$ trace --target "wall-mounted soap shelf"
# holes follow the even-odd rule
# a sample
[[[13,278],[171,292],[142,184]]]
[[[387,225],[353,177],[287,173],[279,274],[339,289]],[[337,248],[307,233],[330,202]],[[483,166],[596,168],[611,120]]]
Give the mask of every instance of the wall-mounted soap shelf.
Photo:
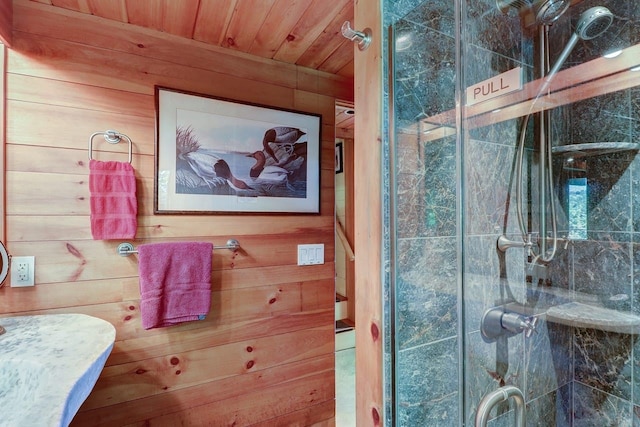
[[[640,143],[616,142],[596,142],[594,143],[572,144],[552,147],[552,154],[561,154],[566,157],[577,158],[587,157],[627,151],[636,151],[640,150]]]
[[[619,333],[636,334],[640,334],[640,316],[632,313],[628,313],[594,305],[577,302],[570,302],[559,305],[550,307],[546,313],[546,319],[551,322],[563,324],[576,327],[600,330]]]

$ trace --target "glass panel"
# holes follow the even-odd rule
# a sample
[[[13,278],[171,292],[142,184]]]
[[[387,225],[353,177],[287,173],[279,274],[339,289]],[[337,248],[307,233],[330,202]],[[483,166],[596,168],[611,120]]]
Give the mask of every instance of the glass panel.
[[[634,408],[633,350],[640,317],[633,289],[635,267],[634,179],[638,115],[638,77],[632,76],[638,51],[638,1],[576,1],[548,28],[534,20],[545,2],[498,2],[505,7],[499,11],[493,1],[466,2],[463,29],[463,88],[520,67],[524,70],[524,90],[466,108],[464,148],[465,222],[464,236],[465,420],[472,426],[482,398],[502,386],[511,385],[520,389],[526,402],[526,423],[538,426],[599,425],[631,425],[636,422]],[[513,399],[496,407],[487,416],[498,425],[513,425],[515,404]],[[627,48],[618,58],[604,59],[601,55],[622,47]],[[500,235],[508,241],[505,251],[494,249]]]
[[[640,2],[633,0],[572,1],[544,0],[406,1],[386,0],[383,19],[393,27],[389,85],[391,199],[390,226],[395,252],[390,256],[392,305],[390,360],[394,425],[473,426],[483,397],[501,387],[515,386],[525,399],[527,424],[539,426],[603,425],[640,425],[640,285],[640,168]],[[513,399],[488,411],[489,426],[513,425],[516,406]],[[521,70],[523,89],[494,96],[500,77],[513,70]],[[486,98],[471,105],[464,102],[466,89],[484,83]],[[553,18],[551,26],[541,22]]]
[[[392,215],[396,240],[393,269],[395,286],[394,331],[395,389],[395,425],[458,425],[459,419],[457,282],[458,275],[456,189],[457,171],[455,116],[437,116],[455,109],[455,67],[456,49],[454,29],[454,4],[450,2],[423,2],[394,23],[391,47],[393,51],[393,86],[391,104],[394,116],[393,159],[393,195],[396,208]],[[426,117],[434,118],[428,122],[423,121]]]

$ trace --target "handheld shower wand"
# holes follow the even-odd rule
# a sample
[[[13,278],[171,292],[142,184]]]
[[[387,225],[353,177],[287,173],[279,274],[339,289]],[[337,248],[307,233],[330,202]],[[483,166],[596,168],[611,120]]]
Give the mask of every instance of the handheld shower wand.
[[[549,132],[550,116],[548,110],[541,113],[539,122],[540,148],[540,156],[541,160],[539,164],[540,174],[540,230],[539,253],[534,252],[529,232],[526,227],[522,210],[522,191],[524,147],[528,123],[532,113],[527,114],[522,122],[520,136],[518,143],[515,176],[516,174],[516,209],[518,222],[522,237],[523,245],[529,254],[533,256],[532,266],[538,262],[547,263],[554,258],[557,246],[557,233],[555,207],[554,199],[550,199],[553,234],[553,246],[549,255],[547,255],[546,236],[546,191],[553,194],[551,144]],[[580,16],[575,31],[553,66],[546,74],[543,83],[531,105],[531,109],[542,93],[546,91],[553,78],[562,66],[579,40],[590,40],[604,33],[609,27],[613,20],[613,15],[607,8],[599,6],[588,9]],[[547,31],[549,26],[545,25],[541,27],[541,37],[543,41],[543,76],[548,63],[546,44],[548,40]],[[503,238],[502,245],[505,249],[510,246],[504,244]],[[501,251],[500,238],[498,247]]]
[[[568,57],[579,40],[590,40],[599,36],[607,30],[613,21],[613,14],[607,8],[600,6],[596,6],[585,11],[580,17],[574,32],[553,66],[546,76],[545,80],[538,93],[539,95],[546,90],[557,72],[558,72]]]

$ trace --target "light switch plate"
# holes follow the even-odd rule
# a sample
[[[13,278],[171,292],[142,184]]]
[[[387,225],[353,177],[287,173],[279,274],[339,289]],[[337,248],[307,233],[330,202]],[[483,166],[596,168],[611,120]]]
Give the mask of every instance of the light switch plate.
[[[301,245],[298,245],[298,265],[315,265],[324,264],[324,244],[305,244]]]

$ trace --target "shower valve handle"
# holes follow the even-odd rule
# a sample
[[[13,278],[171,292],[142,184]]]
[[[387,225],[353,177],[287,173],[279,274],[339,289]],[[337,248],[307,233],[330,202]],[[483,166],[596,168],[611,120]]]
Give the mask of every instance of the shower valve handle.
[[[517,333],[524,332],[526,337],[530,337],[535,331],[537,322],[537,318],[532,316],[528,317],[512,312],[506,312],[502,314],[500,321],[502,328],[503,328],[513,333]]]
[[[498,306],[485,311],[481,321],[481,336],[487,342],[492,342],[502,335],[512,336],[523,332],[527,338],[532,336],[536,330],[538,318],[534,316],[528,316],[515,312],[506,310],[504,306]]]
[[[528,317],[524,319],[525,327],[525,332],[524,330],[525,337],[529,338],[534,334],[532,333],[537,333],[537,329],[536,328],[538,320],[538,318],[531,316],[533,317]]]
[[[528,235],[527,240],[528,241],[511,240],[506,237],[506,235],[502,235],[498,237],[497,245],[498,249],[502,252],[506,252],[506,250],[512,247],[523,247],[529,252],[534,244],[532,241],[531,236],[532,235]]]

